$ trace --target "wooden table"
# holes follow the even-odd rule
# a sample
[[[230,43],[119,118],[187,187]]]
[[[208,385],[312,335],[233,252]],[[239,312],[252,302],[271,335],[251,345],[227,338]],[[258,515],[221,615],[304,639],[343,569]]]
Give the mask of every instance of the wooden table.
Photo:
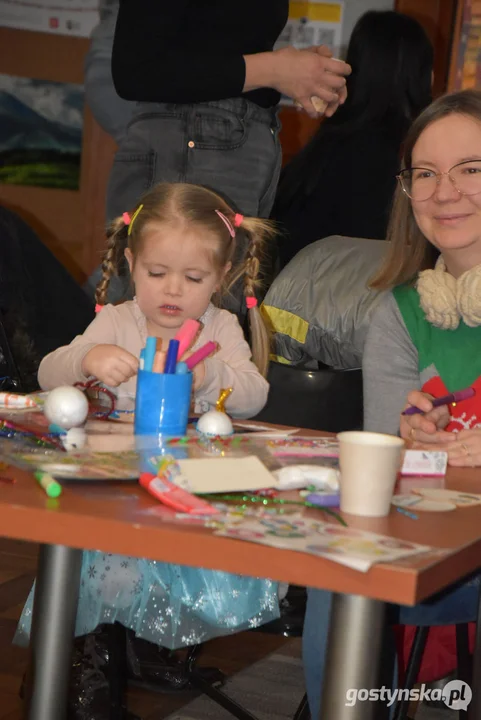
[[[335,592],[329,643],[328,675],[324,687],[322,718],[367,720],[373,717],[373,703],[363,703],[352,708],[345,707],[345,690],[349,687],[377,687],[378,667],[372,659],[381,647],[384,602],[414,605],[480,567],[481,549],[481,505],[441,514],[420,514],[417,522],[395,512],[385,518],[371,519],[346,516],[348,525],[447,550],[387,565],[377,565],[366,573],[358,572],[322,558],[216,536],[210,529],[186,524],[174,518],[162,519],[142,512],[156,504],[137,484],[120,483],[98,486],[82,484],[67,486],[59,500],[49,500],[27,472],[11,469],[17,483],[2,485],[0,495],[0,531],[2,536],[41,543],[32,629],[33,693],[25,715],[30,720],[64,720],[69,675],[71,644],[74,629],[82,549],[92,549],[263,577],[303,586],[323,588]],[[444,487],[470,492],[481,491],[481,469],[450,469]],[[361,636],[369,638],[369,662],[366,662],[365,648],[348,640]],[[481,704],[472,717],[481,718]],[[321,517],[321,511],[309,510],[310,515]],[[354,676],[360,684],[351,685]]]

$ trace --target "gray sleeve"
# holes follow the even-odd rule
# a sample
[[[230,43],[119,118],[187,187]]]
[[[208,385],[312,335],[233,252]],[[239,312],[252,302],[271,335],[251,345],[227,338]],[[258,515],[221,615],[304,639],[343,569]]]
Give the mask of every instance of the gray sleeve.
[[[373,317],[367,334],[363,358],[364,414],[364,429],[369,431],[399,434],[399,417],[409,392],[420,387],[420,380],[417,350],[412,341],[393,295],[388,292],[378,307]]]
[[[87,102],[97,123],[119,144],[127,132],[127,127],[132,119],[136,104],[120,98],[114,88],[111,68],[112,52],[119,2],[108,3],[104,1],[100,6],[101,21],[93,30],[90,40],[90,44],[85,59],[84,83]]]

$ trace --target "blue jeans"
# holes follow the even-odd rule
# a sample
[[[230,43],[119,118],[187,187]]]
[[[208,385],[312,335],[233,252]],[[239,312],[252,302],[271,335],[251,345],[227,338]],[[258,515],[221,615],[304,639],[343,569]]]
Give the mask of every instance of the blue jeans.
[[[109,181],[106,212],[108,221],[135,207],[142,194],[159,182],[183,182],[203,185],[213,189],[225,198],[238,211],[251,216],[268,217],[274,201],[281,167],[280,127],[275,108],[265,109],[241,97],[225,100],[194,104],[139,103],[116,155]],[[109,288],[109,302],[116,302],[129,296],[131,290],[127,271],[120,277],[114,277]],[[243,312],[243,293],[240,285],[226,299],[224,306],[235,313]],[[87,292],[92,295],[101,276],[99,267],[87,282]],[[240,247],[238,259],[244,254],[245,248]]]
[[[303,659],[305,680],[312,720],[318,720],[321,706],[322,682],[324,673],[327,639],[332,599],[332,593],[322,590],[309,589],[303,635]],[[412,607],[399,606],[399,623],[407,625],[427,626],[456,624],[476,621],[480,588],[480,577],[476,576],[473,580],[437,595],[431,600]],[[395,671],[395,683],[398,677]]]

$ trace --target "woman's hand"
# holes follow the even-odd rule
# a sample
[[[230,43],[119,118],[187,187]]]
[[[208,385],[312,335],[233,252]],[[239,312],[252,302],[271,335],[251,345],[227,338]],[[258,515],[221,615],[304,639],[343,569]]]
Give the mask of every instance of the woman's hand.
[[[85,356],[82,362],[82,371],[84,375],[88,377],[93,376],[105,384],[111,387],[116,387],[125,382],[138,373],[139,360],[133,355],[124,349],[116,345],[108,344],[99,344],[90,350]]]
[[[481,428],[469,430],[463,430],[454,434],[455,439],[448,446],[441,449],[448,451],[448,465],[458,467],[470,467],[481,466]]]
[[[424,413],[411,415],[401,415],[400,420],[400,432],[403,439],[411,441],[414,448],[420,444],[444,444],[453,442],[456,438],[456,434],[444,431],[450,420],[450,416],[448,406],[444,406],[433,408],[432,401],[433,397],[420,391],[412,391],[407,398],[407,404],[405,409],[411,406],[415,406],[421,409]]]
[[[273,86],[281,93],[296,100],[311,117],[318,117],[319,113],[312,102],[312,98],[318,98],[328,104],[324,114],[331,116],[340,103],[344,102],[347,95],[346,88],[346,78],[351,72],[350,66],[343,62],[332,58],[332,55],[328,48],[322,46],[301,50],[291,47],[284,48],[273,52],[277,65],[277,77]]]
[[[340,103],[344,102],[347,96],[345,79],[351,72],[350,66],[343,62],[332,58],[332,52],[324,46],[318,46],[299,50],[291,46],[270,52],[245,55],[246,75],[243,91],[245,92],[262,87],[270,87],[297,101],[311,117],[317,118],[321,114],[332,115]],[[314,106],[311,98],[319,98],[327,107],[320,112]]]
[[[336,100],[326,106],[323,112],[319,113],[327,117],[331,117],[336,111],[340,105],[344,104],[347,98],[347,88],[345,84],[337,93],[337,97]],[[315,46],[309,49],[316,52],[320,55],[328,58],[332,58],[332,53],[328,47],[324,46]],[[311,101],[317,111],[316,103],[311,97]],[[350,66],[345,63],[341,63],[350,69],[348,74],[350,74],[351,70]],[[336,62],[343,62],[336,59],[333,60]]]

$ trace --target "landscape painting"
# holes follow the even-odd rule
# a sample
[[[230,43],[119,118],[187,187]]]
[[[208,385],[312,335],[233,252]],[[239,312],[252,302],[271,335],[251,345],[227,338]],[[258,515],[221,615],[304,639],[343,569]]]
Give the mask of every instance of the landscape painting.
[[[79,190],[84,97],[84,86],[68,83],[61,83],[4,75],[0,74],[0,183],[72,190]]]

